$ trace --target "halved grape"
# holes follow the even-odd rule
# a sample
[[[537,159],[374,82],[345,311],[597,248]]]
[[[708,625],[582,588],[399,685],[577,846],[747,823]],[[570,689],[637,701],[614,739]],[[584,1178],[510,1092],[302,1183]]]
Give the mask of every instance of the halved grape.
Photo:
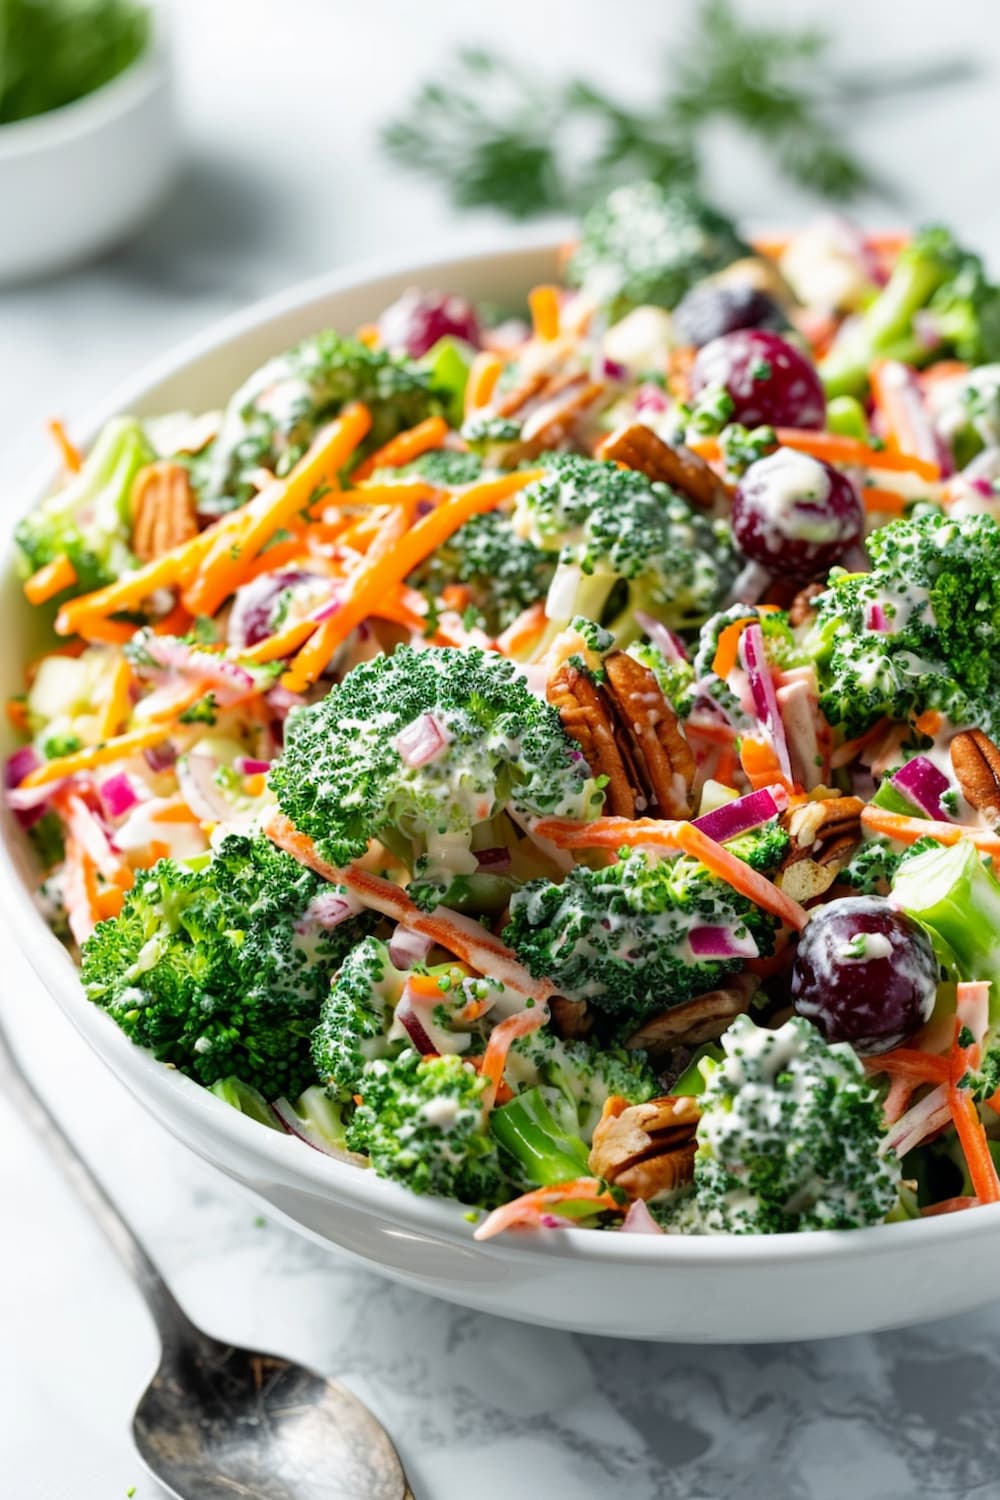
[[[760,289],[748,283],[723,284],[703,283],[688,292],[671,314],[675,333],[682,343],[700,348],[717,338],[735,331],[750,328],[780,329],[787,326],[787,318],[772,297]]]
[[[898,1046],[913,1036],[932,1015],[939,978],[939,964],[924,928],[877,896],[863,896],[834,900],[814,913],[800,938],[792,972],[791,989],[795,1012],[814,1023],[829,1042],[849,1042],[860,1055],[876,1055]]]
[[[699,350],[691,370],[691,390],[695,397],[708,385],[723,385],[734,403],[733,420],[750,427],[762,424],[801,428],[822,428],[825,415],[825,395],[817,372],[805,355],[777,333],[758,328],[737,330],[714,339]]]
[[[798,580],[824,574],[862,538],[865,509],[852,483],[833,466],[792,449],[780,448],[749,467],[737,486],[733,501],[731,519],[734,540],[748,558],[770,570]]]

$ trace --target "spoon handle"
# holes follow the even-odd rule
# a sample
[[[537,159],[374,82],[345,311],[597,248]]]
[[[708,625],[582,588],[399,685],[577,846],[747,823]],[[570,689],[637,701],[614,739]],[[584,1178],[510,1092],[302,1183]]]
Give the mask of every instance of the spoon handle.
[[[125,1265],[142,1295],[157,1326],[164,1344],[173,1346],[181,1339],[196,1339],[200,1336],[174,1298],[150,1257],[78,1150],[34,1087],[14,1051],[4,1026],[0,1022],[0,1090],[28,1122],[35,1136],[42,1141]]]

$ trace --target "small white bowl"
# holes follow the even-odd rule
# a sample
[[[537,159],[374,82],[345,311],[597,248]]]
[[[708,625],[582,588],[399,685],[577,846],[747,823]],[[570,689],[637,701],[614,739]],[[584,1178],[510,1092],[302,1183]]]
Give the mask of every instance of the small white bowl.
[[[77,101],[37,116],[0,126],[0,285],[65,269],[112,247],[141,224],[165,194],[179,163],[179,142],[174,110],[170,58],[157,14],[153,15],[154,35],[142,56],[115,79]]]
[[[721,1343],[810,1339],[922,1322],[982,1305],[1000,1294],[1000,1205],[857,1231],[735,1237],[650,1237],[567,1229],[510,1233],[479,1245],[460,1204],[419,1197],[254,1122],[129,1042],[105,1013],[86,1001],[70,957],[45,924],[32,899],[26,841],[6,813],[0,827],[0,908],[45,986],[113,1072],[175,1137],[270,1205],[285,1221],[321,1243],[340,1246],[401,1283],[463,1305],[540,1325],[633,1338]],[[305,334],[330,325],[347,330],[372,319],[409,285],[422,284],[505,305],[558,275],[557,246],[508,239],[506,248],[448,261],[337,273],[251,309],[207,332],[121,390],[96,417],[87,438],[115,411],[146,415],[219,406],[252,369]],[[0,583],[0,697],[22,691],[22,663],[40,649],[38,614],[29,610],[9,562]],[[27,498],[37,503],[53,484],[48,472]]]

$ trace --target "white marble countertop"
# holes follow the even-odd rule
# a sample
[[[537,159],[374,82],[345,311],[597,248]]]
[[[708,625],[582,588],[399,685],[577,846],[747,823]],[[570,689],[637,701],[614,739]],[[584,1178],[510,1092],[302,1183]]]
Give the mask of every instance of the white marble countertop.
[[[251,1201],[172,1141],[89,1053],[39,987],[9,936],[0,937],[3,1012],[37,1078],[141,1231],[191,1314],[220,1336],[288,1353],[345,1378],[395,1435],[419,1500],[508,1500],[512,1496],[702,1500],[906,1500],[1000,1494],[993,1380],[1000,1380],[1000,1308],[918,1330],[779,1348],[652,1346],[543,1332],[456,1309],[385,1282],[345,1256],[323,1251],[259,1216]],[[432,66],[450,37],[498,37],[496,21],[474,26],[464,0],[437,0],[419,11],[406,0],[212,0],[178,0],[175,29],[190,165],[171,203],[129,248],[65,278],[0,294],[3,504],[12,515],[24,472],[47,457],[40,424],[52,412],[79,421],[119,378],[226,311],[333,264],[400,248],[400,224],[415,253],[489,230],[488,214],[458,227],[432,189],[392,175],[371,142],[374,122]],[[21,1500],[121,1500],[135,1484],[137,1500],[157,1500],[130,1447],[127,1417],[154,1358],[154,1336],[140,1301],[99,1236],[12,1110],[0,1099],[0,1494]],[[942,216],[980,244],[1000,248],[995,97],[989,76],[957,92],[858,120],[855,139],[906,188],[909,213]],[[645,89],[684,3],[506,0],[505,46],[554,68],[599,71],[622,88]],[[910,0],[906,7],[842,0],[836,15],[845,59],[926,56],[936,45],[1000,62],[1000,33],[992,0]],[[731,207],[782,224],[802,208],[729,138],[713,144],[713,175]],[[831,23],[827,5],[755,0],[753,9]]]

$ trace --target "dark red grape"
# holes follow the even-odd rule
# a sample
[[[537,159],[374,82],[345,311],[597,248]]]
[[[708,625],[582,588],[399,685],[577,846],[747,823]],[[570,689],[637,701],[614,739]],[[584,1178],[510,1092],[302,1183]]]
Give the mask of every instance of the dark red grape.
[[[928,935],[916,922],[877,896],[837,899],[814,913],[800,938],[792,973],[791,990],[795,1012],[814,1023],[829,1042],[849,1042],[861,1055],[876,1055],[903,1044],[929,1019],[934,1006],[940,968]]]
[[[442,338],[452,336],[478,348],[481,343],[481,331],[474,307],[468,300],[460,296],[411,288],[383,312],[378,322],[378,329],[383,342],[390,350],[404,352],[414,358],[420,358]]]
[[[826,408],[823,388],[815,368],[799,350],[775,332],[754,328],[735,331],[714,339],[699,350],[691,370],[691,391],[696,396],[708,385],[723,385],[734,403],[733,420],[750,427],[762,424],[802,428],[822,428]]]
[[[820,460],[788,448],[780,448],[750,466],[738,484],[733,500],[731,518],[734,541],[749,559],[771,570],[798,580],[823,574],[860,540],[864,524],[864,507],[853,485],[840,471]]]
[[[750,328],[781,329],[787,327],[787,318],[771,296],[749,283],[720,284],[703,283],[689,291],[671,314],[674,330],[681,343],[700,348],[717,338],[735,331]]]

